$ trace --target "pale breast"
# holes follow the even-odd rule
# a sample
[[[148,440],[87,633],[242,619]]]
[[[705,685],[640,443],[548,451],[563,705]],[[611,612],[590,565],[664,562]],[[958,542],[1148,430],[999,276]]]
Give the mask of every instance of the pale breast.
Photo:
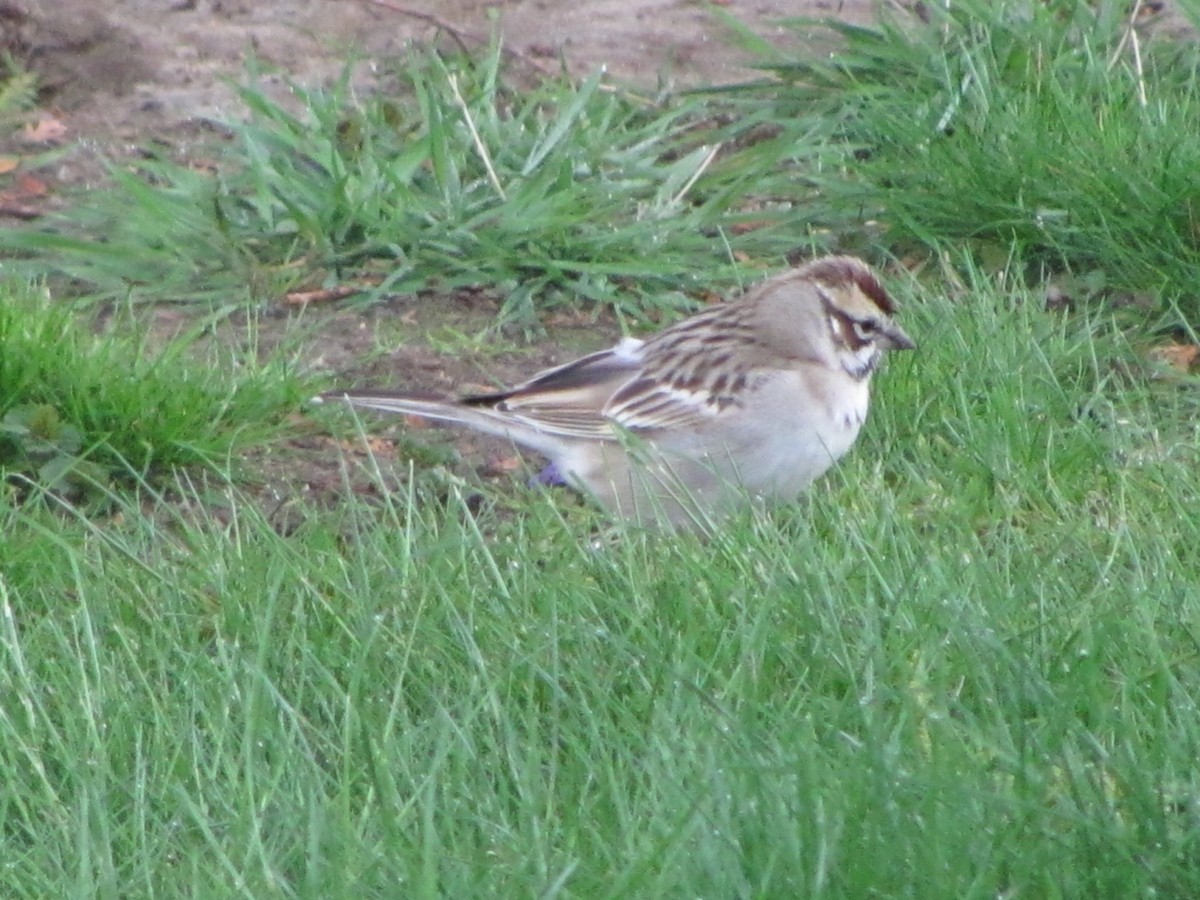
[[[736,467],[736,479],[751,490],[780,499],[793,499],[848,451],[856,439],[868,412],[869,394],[867,381],[815,373],[790,372],[776,374],[762,383],[747,397],[747,404],[730,417],[718,438],[730,466]],[[722,451],[709,449],[715,459]]]

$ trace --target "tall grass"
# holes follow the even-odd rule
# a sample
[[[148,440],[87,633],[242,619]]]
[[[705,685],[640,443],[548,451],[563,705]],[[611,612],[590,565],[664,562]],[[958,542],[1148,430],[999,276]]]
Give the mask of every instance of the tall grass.
[[[242,448],[280,433],[284,414],[308,396],[296,367],[281,353],[272,361],[259,361],[253,323],[239,335],[228,328],[226,343],[202,340],[219,315],[192,322],[178,335],[158,335],[124,309],[116,312],[103,327],[84,311],[39,289],[10,283],[0,287],[0,471],[7,479],[31,479],[37,486],[82,489],[90,483],[184,465],[226,465]]]
[[[275,103],[250,83],[241,90],[245,116],[233,123],[214,172],[151,159],[112,173],[117,185],[47,225],[0,235],[11,267],[66,276],[78,291],[101,297],[210,300],[248,286],[250,297],[271,297],[293,287],[349,282],[368,288],[367,295],[483,286],[504,296],[503,317],[528,321],[560,303],[599,303],[631,316],[657,316],[745,278],[734,261],[760,267],[825,248],[911,256],[965,247],[996,270],[1015,254],[1035,281],[1052,274],[1079,302],[1103,296],[1195,321],[1200,309],[1191,286],[1197,277],[1194,198],[1200,150],[1189,137],[1200,125],[1196,51],[1190,44],[1136,36],[1120,3],[957,0],[926,6],[928,21],[894,11],[871,28],[832,23],[823,47],[798,54],[743,36],[768,75],[755,83],[673,97],[642,97],[593,77],[576,84],[556,78],[523,92],[506,83],[498,48],[479,61],[426,54],[397,67],[392,95],[355,96],[347,78],[329,90],[295,88],[295,105]]]
[[[346,280],[372,287],[374,293],[485,286],[505,296],[504,318],[528,320],[559,303],[596,302],[637,317],[681,307],[706,286],[696,264],[728,281],[736,250],[781,256],[806,238],[792,216],[785,222],[745,203],[751,172],[707,178],[720,143],[709,124],[716,112],[698,101],[672,97],[650,99],[609,87],[598,74],[578,84],[551,79],[532,91],[517,92],[503,82],[498,47],[483,60],[446,59],[430,53],[399,68],[396,96],[354,97],[345,81],[327,90],[294,88],[299,113],[271,100],[251,84],[241,89],[246,120],[228,123],[231,138],[214,173],[155,158],[113,170],[116,191],[98,194],[43,227],[0,235],[0,246],[16,257],[8,266],[68,277],[77,290],[99,298],[132,296],[136,300],[209,300],[248,288],[252,297],[271,297],[294,285]],[[789,146],[793,158],[816,154],[821,146],[812,140]],[[754,219],[755,228],[738,234],[739,224]]]
[[[284,536],[231,487],[226,524],[144,495],[111,522],[7,508],[0,557],[0,763],[4,768],[1,884],[6,895],[561,896],[1188,896],[1200,888],[1197,753],[1198,633],[1196,432],[1185,400],[1151,380],[1115,387],[1107,363],[1124,348],[1102,321],[1083,328],[1042,312],[1024,290],[976,278],[970,306],[937,294],[906,305],[906,324],[923,339],[923,355],[884,371],[865,441],[802,505],[738,519],[716,540],[628,532],[591,541],[583,512],[560,514],[552,497],[532,497],[511,517],[469,512],[461,498],[438,500],[386,478],[386,503],[310,510],[302,526]]]
[[[837,127],[833,140],[847,150],[842,163],[814,177],[833,218],[842,211],[840,227],[857,226],[865,214],[881,224],[870,236],[906,253],[921,248],[967,248],[995,268],[1015,254],[1035,280],[1053,273],[1077,300],[1135,298],[1165,314],[1173,301],[1189,322],[1200,318],[1200,299],[1193,288],[1200,270],[1194,207],[1200,149],[1190,137],[1200,126],[1196,47],[1190,44],[1142,36],[1130,28],[1124,3],[959,1],[926,5],[928,22],[893,13],[871,27],[829,24],[843,46],[839,52],[797,58],[760,43],[757,48],[775,79],[741,88],[746,104],[756,110],[765,99],[780,111],[819,104]],[[802,140],[806,125],[789,126],[785,115],[767,113],[788,134]]]

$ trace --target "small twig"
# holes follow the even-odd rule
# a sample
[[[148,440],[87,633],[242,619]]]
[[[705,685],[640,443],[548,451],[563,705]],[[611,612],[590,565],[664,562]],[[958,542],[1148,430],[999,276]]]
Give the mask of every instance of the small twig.
[[[306,306],[335,301],[347,298],[363,291],[364,287],[357,285],[341,285],[333,288],[303,291],[293,291],[286,294],[283,301],[287,306]]]
[[[721,148],[722,144],[718,143],[711,148],[701,163],[687,181],[670,201],[670,205],[677,205],[711,164]]]
[[[457,27],[434,14],[419,11],[390,0],[365,0],[363,1],[380,7],[424,22],[449,35],[464,53],[470,53],[469,43],[484,45],[488,43],[486,39]],[[527,55],[505,46],[500,49],[503,54],[516,60],[545,76],[552,76],[558,74],[552,69],[543,65]]]
[[[507,200],[506,194],[493,167],[488,151],[481,138],[475,126],[469,109],[459,89],[456,74],[450,73],[448,77],[448,81],[455,98],[460,107],[476,148],[482,160],[490,180],[502,200]]]
[[[423,21],[450,35],[464,52],[471,52],[466,42],[468,38],[478,43],[482,41],[477,37],[466,33],[433,14],[418,11],[388,0],[366,0],[364,1],[400,14]]]

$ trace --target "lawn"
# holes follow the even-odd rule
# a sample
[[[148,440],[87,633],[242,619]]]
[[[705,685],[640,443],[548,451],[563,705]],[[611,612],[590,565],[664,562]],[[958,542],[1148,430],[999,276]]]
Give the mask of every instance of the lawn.
[[[964,4],[926,28],[898,22],[844,34],[843,55],[820,67],[765,55],[761,83],[647,102],[597,81],[508,88],[498,57],[413,63],[401,100],[311,94],[303,121],[245,90],[251,117],[228,145],[219,179],[162,160],[125,172],[59,222],[0,237],[10,278],[0,297],[0,749],[0,893],[7,897],[1191,897],[1200,895],[1200,384],[1184,363],[1198,314],[1196,238],[1183,211],[1195,190],[1196,55],[1190,46],[1145,46],[1135,67],[1121,17],[1081,4]],[[270,316],[263,305],[288,290],[350,283],[364,316],[396,293],[487,290],[497,303],[494,341],[554,337],[552,318],[570,314],[639,333],[801,256],[828,249],[858,251],[879,264],[920,352],[893,357],[876,379],[872,414],[855,449],[797,505],[747,511],[714,537],[621,528],[567,497],[374,451],[365,434],[396,424],[306,409],[302,400],[335,380],[321,359],[322,311]],[[259,466],[288,475],[292,449],[333,430],[324,458],[341,485],[279,512]],[[147,310],[181,308],[187,327],[166,333]],[[1061,160],[1066,132],[1086,162]]]

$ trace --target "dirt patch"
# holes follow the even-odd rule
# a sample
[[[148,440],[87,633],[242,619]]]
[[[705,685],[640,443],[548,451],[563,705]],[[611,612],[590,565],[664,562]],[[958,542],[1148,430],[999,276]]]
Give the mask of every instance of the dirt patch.
[[[494,327],[501,303],[485,293],[463,293],[447,296],[393,297],[364,311],[339,311],[323,316],[301,353],[314,369],[330,372],[329,388],[367,385],[438,397],[490,390],[522,380],[534,372],[609,345],[620,335],[616,321],[601,314],[561,315],[549,323],[550,337],[533,343]],[[471,483],[521,484],[537,472],[538,460],[523,457],[512,444],[496,438],[412,418],[365,413],[360,416],[368,440],[358,435],[352,412],[331,404],[307,411],[294,422],[301,433],[279,446],[254,451],[244,473],[256,494],[271,501],[268,510],[285,529],[302,517],[298,506],[334,503],[347,491],[368,499],[380,494],[379,471],[387,477],[402,477],[410,464],[435,486],[447,478],[464,477]],[[229,334],[244,334],[243,324],[232,322]]]
[[[479,50],[495,31],[520,64],[555,72],[561,63],[576,76],[604,67],[615,78],[645,83],[662,80],[721,82],[746,77],[745,54],[728,42],[728,30],[700,3],[689,0],[592,0],[568,5],[557,0],[418,0],[391,4],[368,0],[173,0],[29,0],[0,3],[0,40],[40,73],[47,98],[63,113],[73,133],[83,139],[144,140],[198,119],[222,119],[239,114],[228,80],[241,77],[251,56],[307,86],[335,78],[353,49],[368,60],[404,56],[415,43],[438,39]],[[781,37],[773,21],[787,15],[836,16],[861,21],[870,17],[871,0],[759,0],[727,3],[726,10],[768,37]],[[371,87],[371,65],[359,71],[362,88]]]
[[[0,0],[0,45],[40,74],[44,98],[80,147],[114,153],[153,141],[186,141],[200,122],[237,118],[241,113],[232,84],[242,78],[252,57],[274,72],[264,84],[286,97],[288,79],[309,87],[337,77],[353,51],[366,62],[354,71],[358,89],[375,87],[373,60],[405,57],[416,45],[437,41],[482,50],[496,33],[518,68],[583,76],[603,67],[614,79],[649,86],[731,82],[754,75],[728,27],[700,0],[365,0]],[[798,45],[796,30],[779,26],[784,17],[870,22],[882,0],[714,0],[717,7],[769,41]],[[1175,34],[1189,29],[1183,16],[1169,3],[1140,3],[1138,8],[1160,33]],[[822,30],[815,26],[798,52],[822,52]],[[885,6],[919,8],[925,4],[887,0]]]

